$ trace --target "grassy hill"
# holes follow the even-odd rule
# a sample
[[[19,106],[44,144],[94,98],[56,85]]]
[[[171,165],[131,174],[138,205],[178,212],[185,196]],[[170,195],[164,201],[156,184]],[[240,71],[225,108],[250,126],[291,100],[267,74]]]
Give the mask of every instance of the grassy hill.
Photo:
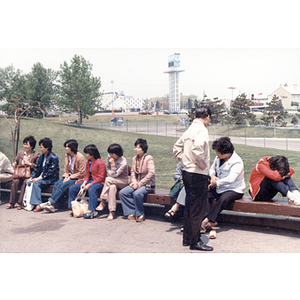
[[[41,120],[26,118],[21,119],[21,137],[19,150],[23,149],[22,144],[23,138],[29,135],[33,135],[37,141],[44,137],[50,137],[54,143],[53,152],[58,155],[60,162],[60,173],[62,176],[65,150],[63,144],[67,139],[74,138],[79,142],[79,150],[82,154],[85,146],[92,143],[96,145],[100,152],[102,159],[106,162],[107,149],[110,144],[115,142],[121,144],[124,150],[124,154],[130,165],[133,156],[135,155],[134,150],[134,143],[137,138],[143,138],[147,140],[149,146],[148,153],[154,157],[156,172],[156,182],[157,188],[162,188],[169,189],[174,183],[173,176],[177,163],[174,158],[172,152],[173,146],[177,139],[173,137],[155,136],[118,131],[106,129],[89,127],[87,122],[85,126],[79,128],[74,125],[66,124],[64,120],[60,121],[56,118]],[[248,183],[251,171],[259,159],[264,156],[285,155],[289,160],[290,164],[295,170],[295,174],[293,178],[297,186],[300,187],[300,165],[299,152],[282,150],[267,148],[263,148],[241,145],[235,145],[236,152],[240,155],[244,162],[245,167],[246,195],[248,194]],[[12,148],[10,126],[4,118],[0,117],[0,127],[1,137],[0,150],[7,155],[11,161],[13,158],[13,152]],[[215,152],[211,149],[211,164],[215,156]],[[209,133],[214,128],[209,126]],[[36,150],[40,151],[38,144]]]

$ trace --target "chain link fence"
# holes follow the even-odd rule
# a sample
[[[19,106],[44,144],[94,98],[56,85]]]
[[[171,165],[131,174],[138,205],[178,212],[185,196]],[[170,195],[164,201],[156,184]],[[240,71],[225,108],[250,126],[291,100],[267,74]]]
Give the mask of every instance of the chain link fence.
[[[225,125],[221,125],[209,125],[208,128],[210,139],[213,140],[222,136],[229,136],[233,143],[263,147],[268,148],[273,148],[297,151],[300,151],[300,128],[284,127],[251,126]],[[141,121],[130,121],[125,119],[123,122],[117,123],[104,122],[86,123],[90,126],[121,131],[139,133],[143,134],[164,136],[173,137],[180,137],[184,131],[188,128],[188,124],[182,124],[179,122]]]

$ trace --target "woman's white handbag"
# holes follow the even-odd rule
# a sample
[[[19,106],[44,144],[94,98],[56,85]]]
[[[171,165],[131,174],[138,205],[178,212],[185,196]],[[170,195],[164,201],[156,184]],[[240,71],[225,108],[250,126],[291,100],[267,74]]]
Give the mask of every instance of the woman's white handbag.
[[[26,186],[24,195],[23,200],[23,206],[25,210],[31,211],[34,207],[34,205],[30,204],[30,200],[32,191],[32,185],[31,183],[29,187],[28,184]]]

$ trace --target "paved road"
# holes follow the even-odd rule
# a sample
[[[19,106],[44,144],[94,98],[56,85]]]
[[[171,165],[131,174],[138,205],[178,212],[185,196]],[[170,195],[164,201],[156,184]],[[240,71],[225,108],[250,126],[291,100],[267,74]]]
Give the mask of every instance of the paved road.
[[[230,136],[233,143],[238,144],[242,144],[251,146],[271,148],[296,151],[300,151],[300,139],[294,138],[288,138],[290,139],[282,138],[253,138],[247,137],[247,140],[243,137],[234,137]],[[122,128],[121,126],[113,127],[106,123],[107,124],[95,123],[87,123],[87,125],[97,127],[104,127],[108,129],[116,130],[121,131],[127,131],[139,133],[157,135],[175,137],[180,137],[181,133],[178,130],[180,127],[171,123],[167,125],[164,124],[157,127],[154,125],[151,126],[139,124],[138,126],[131,126],[127,127],[126,124]],[[213,134],[213,132],[209,132],[210,140],[212,141],[219,137]]]
[[[45,212],[37,213],[14,209],[6,210],[6,202],[0,206],[0,217],[1,221],[0,234],[0,253],[189,253],[194,252],[182,246],[182,234],[180,230],[181,222],[174,223],[166,222],[162,216],[162,208],[146,207],[146,221],[139,223],[125,219],[122,215],[121,207],[118,203],[117,219],[110,221],[106,220],[107,210],[96,219],[88,220],[82,218],[76,219],[69,216],[69,211],[62,210],[53,214]],[[229,224],[223,223],[217,228],[217,238],[209,241],[207,233],[203,236],[203,240],[215,248],[213,253],[300,253],[300,232],[251,226]]]

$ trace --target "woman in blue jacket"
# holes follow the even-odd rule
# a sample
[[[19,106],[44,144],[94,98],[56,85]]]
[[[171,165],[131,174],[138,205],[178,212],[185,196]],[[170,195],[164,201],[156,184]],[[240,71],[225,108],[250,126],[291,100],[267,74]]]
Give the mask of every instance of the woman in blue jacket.
[[[42,211],[40,204],[42,203],[41,192],[42,188],[52,185],[59,179],[59,160],[57,156],[52,152],[52,140],[49,138],[44,138],[39,141],[40,150],[42,154],[39,157],[37,165],[31,175],[31,177],[28,183],[28,186],[32,185],[32,190],[30,200],[30,204],[36,206],[33,211],[36,212]]]

